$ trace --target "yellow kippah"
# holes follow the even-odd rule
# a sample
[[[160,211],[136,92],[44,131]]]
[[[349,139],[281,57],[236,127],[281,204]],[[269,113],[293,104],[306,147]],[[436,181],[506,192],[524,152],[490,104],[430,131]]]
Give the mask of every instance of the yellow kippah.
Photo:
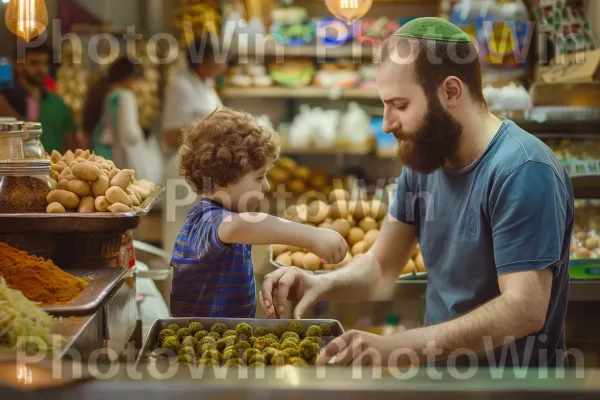
[[[470,42],[471,38],[457,26],[443,19],[434,17],[424,17],[415,19],[402,26],[399,30],[394,33],[394,36],[399,36],[442,41],[455,42]]]

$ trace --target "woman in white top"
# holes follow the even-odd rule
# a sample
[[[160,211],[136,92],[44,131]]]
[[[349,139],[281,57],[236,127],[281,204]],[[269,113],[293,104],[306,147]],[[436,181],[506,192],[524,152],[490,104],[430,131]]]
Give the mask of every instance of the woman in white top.
[[[167,186],[166,201],[163,205],[163,246],[166,251],[172,251],[178,234],[185,221],[187,214],[195,202],[196,197],[192,190],[179,175],[179,163],[178,152],[182,129],[186,128],[196,120],[205,116],[223,105],[214,88],[214,81],[225,72],[227,64],[225,57],[220,57],[217,49],[213,48],[211,37],[205,36],[196,40],[190,46],[187,54],[188,68],[173,78],[166,89],[162,124],[163,142],[168,146],[172,153],[165,170],[165,175],[169,182]]]
[[[120,168],[132,168],[132,160],[129,159],[128,150],[136,147],[140,142],[145,141],[144,133],[139,123],[137,99],[132,90],[142,75],[141,66],[124,57],[114,62],[108,69],[107,73],[90,89],[85,105],[83,116],[83,130],[91,139],[91,147],[96,154],[111,160]]]

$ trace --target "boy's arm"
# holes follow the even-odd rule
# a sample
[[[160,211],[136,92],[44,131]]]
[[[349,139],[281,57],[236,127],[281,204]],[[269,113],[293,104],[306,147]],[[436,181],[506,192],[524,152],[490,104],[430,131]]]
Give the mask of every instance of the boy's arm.
[[[238,214],[232,214],[224,218],[218,229],[218,235],[220,240],[225,243],[236,243],[257,245],[276,244],[283,244],[306,249],[316,254],[329,263],[339,263],[344,259],[348,250],[348,246],[344,238],[335,231],[329,229],[317,228],[307,226],[262,213],[242,213]]]

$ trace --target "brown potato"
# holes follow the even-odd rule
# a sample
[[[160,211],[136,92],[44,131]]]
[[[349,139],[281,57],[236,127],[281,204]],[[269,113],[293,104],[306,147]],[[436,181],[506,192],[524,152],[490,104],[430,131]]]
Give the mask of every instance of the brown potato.
[[[385,216],[384,218],[378,221],[377,224],[378,224],[378,228],[380,231],[382,227],[385,220]]]
[[[137,207],[141,204],[138,199],[135,195],[129,195],[127,196],[131,199],[132,205],[133,206]]]
[[[416,272],[416,266],[415,262],[411,259],[409,259],[407,263],[403,269],[401,273],[402,274],[407,274]]]
[[[347,252],[346,256],[343,261],[335,265],[335,269],[338,269],[343,267],[353,260],[353,258],[354,258],[350,252]]]
[[[332,224],[332,228],[345,238],[348,234],[350,230],[350,223],[345,219],[336,219]]]
[[[357,227],[353,227],[355,228],[351,228],[348,234],[347,239],[349,245],[352,246],[357,243],[364,240],[365,234],[363,230]]]
[[[97,163],[97,158],[95,154],[93,153],[87,158],[89,162],[92,162]]]
[[[367,232],[374,229],[377,229],[377,221],[375,220],[371,217],[366,217],[360,221],[358,226],[365,232]]]
[[[118,172],[110,181],[110,187],[120,187],[124,192],[132,182],[133,178],[134,171],[129,169],[125,169]]]
[[[52,170],[50,175],[53,180],[57,182],[59,181],[59,173],[57,171],[53,170]]]
[[[113,168],[114,169],[110,170],[108,174],[109,180],[112,180],[120,171],[119,169]]]
[[[128,206],[124,204],[120,203],[115,203],[108,207],[108,211],[109,211],[112,213],[116,213],[127,212],[131,211],[131,208]]]
[[[127,195],[121,187],[117,186],[113,186],[107,190],[105,195],[108,201],[112,204],[120,203],[126,205],[124,206],[131,207],[133,204],[131,198]]]
[[[327,222],[322,222],[318,227],[320,228],[334,230],[332,224]]]
[[[371,200],[369,214],[373,219],[378,220],[384,218],[387,213],[388,209],[388,205],[381,201],[377,199]]]
[[[64,169],[68,167],[68,166],[65,162],[61,161],[59,161],[59,162],[51,164],[51,168],[59,173],[61,173]]]
[[[285,210],[283,214],[283,218],[288,220],[292,220],[293,216],[296,215],[297,211],[297,206],[295,205],[289,205]]]
[[[75,154],[70,150],[67,150],[64,155],[64,158],[68,157],[73,158],[75,158]],[[84,151],[82,150],[80,154]]]
[[[286,253],[281,254],[276,257],[275,262],[281,265],[290,266],[292,265],[292,261],[291,254],[288,252],[284,252]]]
[[[48,205],[46,211],[48,213],[64,213],[66,212],[64,206],[61,204],[57,202],[53,202]]]
[[[364,241],[365,243],[365,251],[370,249],[374,244],[378,236],[380,230],[374,229],[373,230],[369,230],[365,235]]]
[[[365,242],[363,241],[359,241],[352,246],[352,250],[351,251],[353,256],[355,256],[355,257],[366,252],[365,246]]]
[[[103,196],[105,195],[109,187],[109,181],[108,176],[104,175],[101,175],[96,181],[92,182],[91,187],[94,197]]]
[[[86,197],[82,198],[77,210],[78,213],[91,213],[95,212],[95,202],[93,197]]]
[[[75,164],[71,168],[72,174],[78,179],[91,182],[95,181],[99,178],[100,174],[100,170],[98,166],[94,163],[86,161],[87,162],[83,162]]]
[[[303,264],[302,264],[304,269],[313,271],[317,270],[321,268],[321,261],[320,257],[312,253],[309,253],[304,256],[303,260]]]
[[[301,223],[306,223],[308,219],[308,208],[306,204],[301,204],[296,207],[296,214],[292,217],[292,221],[294,222]]]
[[[333,189],[329,194],[329,199],[330,203],[333,203],[339,200],[348,201],[350,200],[350,193],[343,189]]]
[[[588,237],[585,241],[585,247],[589,250],[593,250],[597,248],[600,244],[600,240],[599,238],[594,236],[595,237]]]
[[[108,163],[104,162],[99,163],[100,170],[110,171],[112,170],[112,166]]]
[[[96,211],[101,212],[107,212],[109,207],[111,206],[111,203],[107,200],[105,196],[100,196],[95,199],[95,207]]]
[[[71,170],[69,167],[65,167],[60,173],[59,176],[59,181],[66,178],[67,176],[72,175]]]
[[[91,192],[91,188],[88,182],[81,180],[72,180],[68,182],[68,190],[74,193],[81,198],[88,196]]]
[[[307,221],[311,223],[318,224],[324,221],[327,217],[329,213],[329,205],[322,201],[317,200],[312,202],[309,206],[307,210]]]
[[[350,212],[356,220],[361,220],[368,216],[370,211],[370,206],[368,202],[366,201],[351,201],[349,204],[349,210]]]
[[[52,203],[56,202],[61,204],[66,209],[70,209],[68,208],[75,209],[79,205],[80,201],[79,197],[75,194],[69,191],[57,189],[50,192],[47,196],[47,202]]]
[[[64,190],[68,190],[68,185],[69,181],[65,179],[63,179],[59,181],[56,187],[57,189]]]
[[[304,252],[300,252],[300,251],[292,254],[291,258],[292,260],[292,265],[299,268],[303,268],[303,262],[305,254]]]
[[[86,150],[81,154],[78,156],[76,157],[80,157],[84,159],[88,159],[90,155],[90,150],[88,150],[90,149]]]
[[[51,162],[53,163],[57,163],[60,161],[62,161],[62,156],[57,150],[53,150],[51,154]]]
[[[286,252],[288,249],[286,245],[276,244],[274,245],[272,245],[273,256],[276,257]]]
[[[591,254],[590,250],[585,247],[579,247],[575,252],[577,258],[580,259],[585,259],[590,258]]]
[[[345,219],[349,222],[351,228],[353,228],[357,226],[356,219],[351,215],[347,215],[349,216]]]
[[[411,258],[413,258],[417,257],[420,253],[420,248],[418,244],[415,247],[411,256]]]
[[[80,157],[84,152],[84,150],[82,149],[78,149],[73,153],[75,157]]]
[[[349,211],[348,202],[347,202],[343,200],[338,200],[336,201],[330,205],[330,211],[329,216],[334,219],[343,218],[347,218],[348,214],[349,216]]]
[[[140,200],[143,203],[145,199],[149,197],[150,195],[150,191],[143,187],[135,184],[131,184],[127,189],[132,191]]]
[[[420,254],[414,259],[416,267],[419,272],[425,272],[426,270],[422,254]]]

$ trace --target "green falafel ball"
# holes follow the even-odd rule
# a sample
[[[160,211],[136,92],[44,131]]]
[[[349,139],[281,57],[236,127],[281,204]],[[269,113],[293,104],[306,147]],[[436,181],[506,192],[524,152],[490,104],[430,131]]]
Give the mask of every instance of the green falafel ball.
[[[268,347],[269,347],[270,343],[269,344],[269,339],[267,339],[263,337],[260,337],[256,339],[256,340],[253,347],[261,351]]]
[[[301,323],[297,321],[293,321],[288,324],[287,331],[296,333],[298,336],[302,336],[305,330],[304,326]]]
[[[263,367],[267,365],[263,362],[258,361],[256,362],[248,365],[251,367]]]
[[[201,358],[198,363],[199,365],[208,366],[220,366],[220,365],[219,361],[211,358]]]
[[[302,359],[303,359],[307,362],[309,362],[315,358],[318,355],[319,351],[319,347],[316,345],[312,343],[308,342],[303,342],[298,346],[298,350]]]
[[[302,342],[309,342],[318,345],[319,347],[323,345],[324,343],[324,341],[319,337],[307,337],[303,339]]]
[[[282,341],[289,338],[294,338],[298,340],[300,340],[300,337],[298,333],[291,331],[286,331],[281,337],[281,339]]]
[[[193,357],[197,354],[196,353],[193,347],[189,346],[183,346],[179,349],[178,353],[179,355],[184,354],[188,354]]]
[[[322,332],[319,326],[313,325],[306,330],[305,336],[308,337],[320,337],[322,336]]]
[[[251,346],[248,342],[244,341],[238,341],[234,346],[235,349],[239,351],[243,351],[247,349],[251,348]]]
[[[292,337],[290,338],[288,338],[282,341],[281,343],[282,347],[285,343],[292,343],[297,346],[301,342],[297,339]]]
[[[235,338],[230,336],[222,339],[219,339],[216,344],[217,348],[218,351],[222,352],[226,347],[233,346],[235,345]]]
[[[257,362],[261,362],[266,364],[266,360],[264,356],[261,354],[257,354],[249,358],[249,360],[248,364],[252,365],[253,364]]]
[[[254,332],[254,336],[261,337],[271,333],[271,330],[268,328],[264,326],[259,326],[255,328]]]
[[[283,341],[285,342],[280,345],[280,350],[292,349],[297,350],[298,348],[298,344],[291,341]]]
[[[275,345],[279,344],[279,341],[275,339],[271,338],[264,337],[269,346],[269,347],[273,347]]]
[[[163,329],[159,334],[159,339],[161,343],[163,342],[166,337],[172,336],[176,336],[176,332],[172,331],[173,330],[166,328],[168,329]]]
[[[182,346],[190,346],[194,348],[196,348],[198,344],[198,341],[191,336],[187,336],[189,337],[184,338],[182,342],[181,341]]]
[[[219,338],[221,338],[221,335],[228,330],[228,328],[226,324],[222,323],[216,323],[211,327],[210,332],[214,332],[219,334]]]
[[[205,337],[199,341],[199,344],[214,344],[216,347],[216,341],[213,337],[207,336]]]
[[[177,336],[180,341],[183,341],[187,336],[191,336],[191,333],[189,329],[187,328],[180,328],[176,333]]]
[[[188,354],[179,354],[176,360],[176,363],[180,365],[189,365],[191,364],[193,360],[193,356],[192,356]]]
[[[211,337],[217,341],[222,338],[220,334],[216,332],[212,332],[208,333],[207,337]]]
[[[288,325],[286,324],[281,324],[277,326],[276,326],[273,332],[279,339],[287,330]]]
[[[192,335],[194,335],[198,332],[204,330],[204,327],[202,323],[193,321],[189,324],[188,328],[190,331]]]
[[[268,339],[272,339],[278,342],[279,342],[279,338],[274,334],[272,333],[270,333],[264,336],[264,337]]]
[[[226,361],[233,358],[240,358],[239,353],[239,351],[232,347],[229,347],[224,350],[222,355],[224,360]]]
[[[241,323],[236,326],[235,332],[237,333],[238,337],[241,336],[245,336],[243,337],[248,338],[253,335],[253,331],[251,326],[249,324],[245,323]]]
[[[171,324],[167,326],[167,329],[169,329],[175,332],[176,332],[180,329],[179,325],[175,324]]]
[[[322,334],[322,336],[332,336],[331,328],[330,328],[329,324],[323,323],[318,325],[321,330]]]
[[[281,348],[281,344],[279,343],[273,343],[269,345],[271,346],[270,347],[277,349],[275,350],[280,350]]]
[[[308,366],[308,363],[303,359],[299,357],[292,357],[290,360],[291,365],[294,366],[301,366],[303,367]]]
[[[233,337],[237,339],[237,335],[236,331],[232,330],[227,330],[227,331],[223,333],[222,338],[231,337]]]
[[[230,367],[239,367],[244,365],[243,360],[240,358],[230,358],[225,362],[225,366]]]
[[[202,356],[209,351],[216,351],[217,349],[216,344],[209,343],[205,344],[200,343],[198,346],[197,350],[197,354],[201,356]]]
[[[216,360],[220,362],[222,358],[220,353],[216,350],[208,350],[202,354],[202,358],[211,358]]]
[[[297,348],[289,348],[282,350],[282,354],[283,353],[289,357],[290,359],[296,357],[300,357],[300,354]]]
[[[162,346],[163,349],[167,350],[171,350],[178,351],[179,347],[181,346],[177,337],[175,336],[169,336],[164,339]]]
[[[246,363],[252,357],[262,353],[258,350],[253,348],[248,348],[243,354],[242,358]]]
[[[281,351],[275,351],[272,355],[270,360],[270,364],[274,366],[282,366],[290,363],[290,356],[285,353]]]
[[[269,364],[271,363],[271,360],[274,354],[275,354],[279,351],[277,349],[270,347],[268,347],[263,350],[262,355],[264,356],[265,360],[266,363]]]
[[[206,330],[202,330],[197,332],[194,334],[194,339],[195,339],[199,342],[205,337],[206,337],[208,333]]]
[[[257,337],[255,336],[251,336],[248,340],[249,344],[253,347],[257,339]]]

